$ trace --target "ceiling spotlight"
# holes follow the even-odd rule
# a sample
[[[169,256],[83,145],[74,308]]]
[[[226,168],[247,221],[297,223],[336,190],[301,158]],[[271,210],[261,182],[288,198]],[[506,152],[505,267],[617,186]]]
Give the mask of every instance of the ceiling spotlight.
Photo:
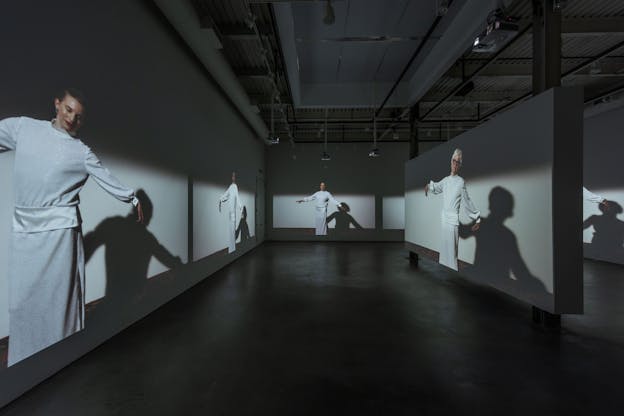
[[[437,16],[442,16],[446,15],[449,9],[449,0],[442,0],[438,2],[437,12]]]
[[[275,145],[279,144],[280,140],[278,136],[276,135],[269,135],[267,139],[266,138],[266,143],[269,145]]]
[[[335,15],[334,10],[331,4],[331,0],[327,0],[325,12],[325,15],[323,19],[323,23],[327,25],[331,25],[334,24],[335,20]]]
[[[480,53],[493,53],[499,51],[517,35],[519,30],[519,26],[516,22],[514,18],[504,16],[498,10],[491,13],[488,17],[488,22],[485,30],[476,37],[473,43],[472,51]]]
[[[321,161],[330,161],[331,159],[330,155],[325,151],[324,150],[321,157]]]
[[[379,148],[375,147],[376,148],[371,149],[368,155],[368,157],[372,158],[376,158],[381,156]]]
[[[553,3],[553,10],[560,10],[566,7],[568,2],[568,0],[555,0]]]
[[[594,62],[590,65],[589,74],[592,75],[597,75],[601,73],[602,71],[602,69],[598,61]]]

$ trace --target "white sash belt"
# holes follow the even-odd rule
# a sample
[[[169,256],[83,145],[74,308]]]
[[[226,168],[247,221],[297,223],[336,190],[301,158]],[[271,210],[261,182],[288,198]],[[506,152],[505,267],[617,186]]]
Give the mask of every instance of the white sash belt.
[[[69,228],[73,228],[80,225],[78,205],[64,206],[34,207],[15,207],[13,219],[13,231],[20,233],[31,233]]]

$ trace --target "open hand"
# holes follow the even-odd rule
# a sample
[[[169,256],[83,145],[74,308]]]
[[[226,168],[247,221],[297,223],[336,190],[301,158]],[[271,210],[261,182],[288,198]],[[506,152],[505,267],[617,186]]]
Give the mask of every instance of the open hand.
[[[475,223],[471,228],[471,229],[473,232],[478,231],[480,227],[480,223]]]

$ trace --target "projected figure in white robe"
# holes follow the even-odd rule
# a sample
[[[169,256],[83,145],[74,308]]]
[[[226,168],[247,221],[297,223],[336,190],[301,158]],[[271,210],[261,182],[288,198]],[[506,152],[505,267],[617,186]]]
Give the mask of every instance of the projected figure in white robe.
[[[232,174],[232,182],[224,194],[219,198],[219,211],[221,211],[222,204],[227,203],[226,210],[228,217],[228,253],[235,251],[236,247],[236,208],[242,213],[243,206],[242,205],[239,198],[238,188],[235,182],[236,180],[236,175],[234,171]]]
[[[27,117],[9,118],[0,121],[0,147],[15,151],[14,178],[15,207],[13,219],[8,270],[9,290],[9,340],[8,365],[12,365],[84,328],[84,300],[85,292],[84,253],[79,210],[79,193],[90,175],[97,184],[116,198],[135,205],[141,222],[143,213],[133,190],[122,185],[100,162],[93,152],[75,136],[82,123],[84,101],[81,94],[74,90],[65,90],[55,101],[57,116],[52,122],[32,119]]]
[[[319,186],[320,190],[313,194],[301,200],[295,201],[298,203],[313,201],[315,201],[315,235],[327,235],[327,212],[328,202],[331,202],[338,207],[342,206],[340,202],[335,199],[330,192],[326,191],[326,186],[324,182],[321,182]]]
[[[583,198],[588,201],[590,202],[594,202],[604,206],[604,207],[608,209],[609,208],[609,204],[607,200],[601,196],[598,195],[593,193],[587,189],[588,188],[583,187]]]
[[[458,175],[462,162],[462,150],[456,149],[453,154],[451,160],[451,173],[440,181],[436,182],[430,181],[425,187],[425,195],[427,196],[429,192],[436,194],[443,193],[443,209],[441,213],[442,230],[439,254],[439,263],[444,265],[454,270],[458,270],[457,260],[458,242],[459,210],[463,208],[466,213],[475,223],[472,228],[474,231],[478,230],[480,221],[480,212],[476,209],[467,192],[464,179]]]

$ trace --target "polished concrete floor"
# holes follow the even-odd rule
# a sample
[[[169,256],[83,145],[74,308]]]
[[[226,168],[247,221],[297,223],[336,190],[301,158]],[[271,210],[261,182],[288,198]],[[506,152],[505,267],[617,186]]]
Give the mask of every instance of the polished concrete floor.
[[[531,308],[493,290],[471,284],[427,260],[412,268],[401,243],[266,243],[90,353],[0,411],[2,415],[316,415],[328,414],[355,415],[529,415],[623,414],[622,384],[624,373],[623,301],[624,275],[622,267],[596,262],[586,262],[586,316],[564,318],[561,333],[541,329],[531,323]]]

